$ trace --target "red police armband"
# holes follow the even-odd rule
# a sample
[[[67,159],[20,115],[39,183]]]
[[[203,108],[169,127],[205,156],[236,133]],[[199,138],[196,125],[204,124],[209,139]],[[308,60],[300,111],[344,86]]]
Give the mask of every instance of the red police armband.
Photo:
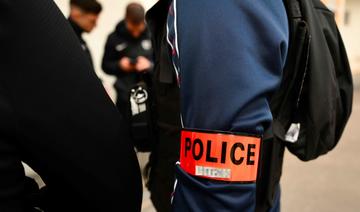
[[[182,130],[181,135],[180,165],[183,170],[192,175],[216,180],[232,182],[256,182],[258,166],[260,150],[261,138],[254,136],[221,133],[217,132]]]

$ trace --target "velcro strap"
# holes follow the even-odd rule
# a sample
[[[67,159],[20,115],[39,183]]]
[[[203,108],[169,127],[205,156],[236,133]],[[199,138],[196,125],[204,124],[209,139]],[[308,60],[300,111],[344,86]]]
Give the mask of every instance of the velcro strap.
[[[189,174],[195,176],[216,180],[232,182],[256,182],[257,174],[260,151],[261,137],[255,136],[233,134],[229,134],[221,132],[182,130],[181,135],[181,141],[180,164],[181,168]]]

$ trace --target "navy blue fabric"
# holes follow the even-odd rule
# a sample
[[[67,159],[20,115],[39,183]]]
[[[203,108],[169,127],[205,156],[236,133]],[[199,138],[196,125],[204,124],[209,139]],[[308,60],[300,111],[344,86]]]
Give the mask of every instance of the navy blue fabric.
[[[168,42],[172,49],[173,62],[177,71],[181,94],[181,108],[183,123],[183,127],[201,129],[248,133],[261,135],[271,123],[272,119],[268,99],[280,83],[283,68],[287,54],[289,32],[286,12],[282,0],[263,1],[245,0],[229,0],[225,1],[213,0],[174,0],[168,14]],[[254,211],[256,202],[256,184],[226,184],[194,177],[186,174],[177,166],[177,177],[178,183],[174,194],[173,205],[174,211]]]
[[[190,211],[219,212],[233,211],[246,212],[253,212],[255,209],[255,184],[239,184],[231,183],[229,184],[225,183],[215,184],[208,180],[193,177],[184,172],[177,164],[176,168],[177,184],[175,191],[175,197],[173,200],[173,212],[186,212]]]
[[[285,9],[281,0],[264,1],[244,0],[229,0],[225,1],[211,0],[178,0],[176,7],[177,38],[179,50],[179,68],[181,87],[182,114],[185,127],[205,129],[246,132],[260,134],[268,126],[272,119],[267,98],[280,83],[282,68],[285,62],[288,43],[288,25]]]
[[[278,191],[276,191],[273,204],[272,208],[268,211],[270,212],[279,212],[281,208],[280,200],[281,194],[281,189],[279,184],[277,190]]]

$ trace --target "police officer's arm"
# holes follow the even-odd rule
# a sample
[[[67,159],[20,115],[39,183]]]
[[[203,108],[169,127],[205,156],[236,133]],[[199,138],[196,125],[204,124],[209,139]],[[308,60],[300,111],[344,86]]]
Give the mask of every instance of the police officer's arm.
[[[263,2],[251,3],[245,1],[235,0],[220,4],[214,0],[209,1],[203,0],[192,2],[188,0],[176,1],[178,5],[177,22],[177,43],[180,61],[179,69],[181,82],[182,111],[185,125],[189,127],[261,134],[272,120],[268,99],[271,94],[280,82],[283,64],[284,64],[287,50],[287,17],[282,1]]]
[[[169,34],[168,38],[178,58],[174,59],[179,75],[181,94],[181,109],[184,127],[192,129],[212,130],[260,135],[261,136],[272,120],[268,99],[280,81],[282,70],[286,55],[288,34],[286,13],[281,0],[269,1],[246,1],[240,0],[222,1],[220,5],[218,0],[174,0],[173,11],[170,11],[168,20]],[[256,200],[256,177],[245,183],[219,184],[215,181],[200,181],[190,175],[178,171],[178,177],[179,181],[177,185],[182,188],[175,190],[174,207],[196,208],[200,211],[212,208],[216,211],[228,210],[233,211],[254,211]],[[203,147],[208,149],[201,154],[203,160],[210,161],[205,168],[209,167],[215,160],[220,164],[220,158],[209,158],[213,151],[214,145],[206,140]],[[240,160],[236,165],[244,167],[252,167],[254,163],[247,163]],[[235,148],[237,152],[242,152],[249,155],[248,151],[244,152],[245,148]],[[226,151],[226,157],[234,158],[230,151]],[[211,176],[211,170],[203,174]],[[229,165],[236,164],[230,160]],[[196,151],[188,151],[189,155]],[[187,145],[189,150],[192,145]],[[224,170],[230,170],[228,166]],[[232,173],[237,171],[230,169]]]

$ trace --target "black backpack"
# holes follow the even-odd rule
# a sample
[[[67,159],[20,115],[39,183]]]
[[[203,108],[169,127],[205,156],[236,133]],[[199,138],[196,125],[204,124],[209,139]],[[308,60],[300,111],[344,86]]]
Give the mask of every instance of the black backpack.
[[[289,150],[300,159],[306,161],[314,159],[321,155],[325,154],[336,146],[341,136],[352,110],[353,86],[351,72],[345,48],[334,18],[334,14],[322,3],[318,0],[284,0],[288,15],[290,31],[290,44],[288,57],[284,71],[281,86],[271,99],[271,106],[274,118],[273,131],[274,138],[283,141]]]

